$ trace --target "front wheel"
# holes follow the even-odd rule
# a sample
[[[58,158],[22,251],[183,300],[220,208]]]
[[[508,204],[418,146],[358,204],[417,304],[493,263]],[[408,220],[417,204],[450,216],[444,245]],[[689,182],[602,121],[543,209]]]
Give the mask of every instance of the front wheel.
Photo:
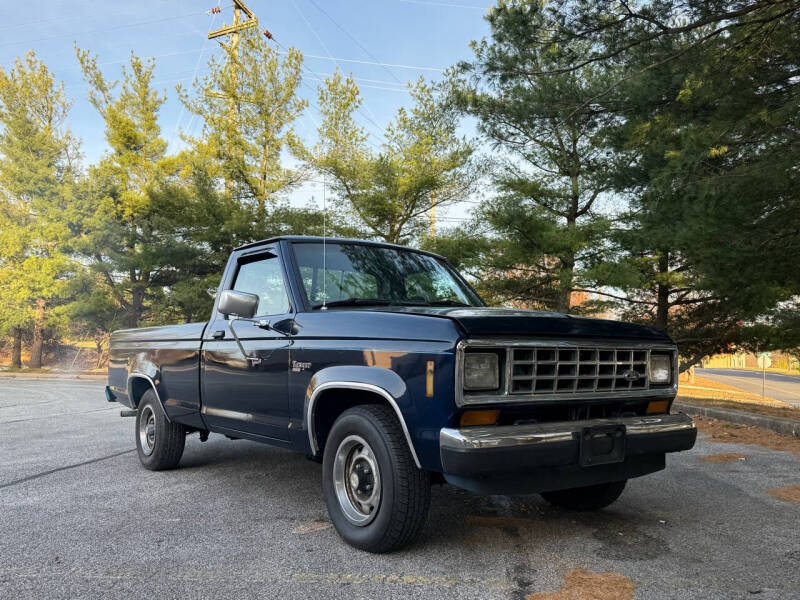
[[[184,450],[186,430],[183,425],[170,423],[166,418],[153,391],[149,390],[143,394],[137,410],[136,425],[136,445],[139,458],[143,466],[150,470],[162,470],[174,468],[178,465]]]
[[[417,468],[395,414],[389,407],[376,405],[363,405],[346,410],[335,422],[327,439],[323,459],[323,490],[330,517],[338,533],[349,544],[360,549],[376,553],[393,551],[408,545],[418,536],[424,525],[430,504],[430,480],[427,472]]]
[[[624,490],[627,480],[620,481],[562,490],[541,493],[542,497],[551,504],[567,509],[579,511],[590,511],[605,508],[617,500]]]

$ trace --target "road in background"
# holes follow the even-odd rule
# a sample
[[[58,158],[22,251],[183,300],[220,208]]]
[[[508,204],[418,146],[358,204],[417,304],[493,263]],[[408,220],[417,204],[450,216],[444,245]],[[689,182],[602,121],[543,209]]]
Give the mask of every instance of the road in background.
[[[762,394],[762,372],[745,370],[729,369],[705,369],[699,368],[695,370],[696,375],[709,378],[743,390],[748,392]],[[800,407],[800,376],[788,375],[777,373],[767,372],[764,388],[766,396],[786,402],[796,407]]]
[[[669,457],[667,470],[630,482],[620,501],[599,513],[573,513],[551,507],[538,497],[476,496],[448,486],[434,486],[430,518],[417,545],[392,555],[370,555],[345,545],[330,526],[321,493],[321,465],[284,450],[214,435],[204,445],[191,435],[179,469],[154,473],[141,468],[134,450],[134,420],[118,417],[119,405],[105,403],[102,383],[0,379],[0,598],[279,598],[283,600],[316,598],[521,599],[534,592],[562,589],[565,575],[578,567],[594,573],[619,573],[634,583],[637,598],[800,598],[800,538],[796,535],[800,505],[770,497],[768,489],[800,483],[797,457],[787,452],[701,441],[695,450]],[[728,463],[703,462],[703,455],[743,451],[747,460]]]

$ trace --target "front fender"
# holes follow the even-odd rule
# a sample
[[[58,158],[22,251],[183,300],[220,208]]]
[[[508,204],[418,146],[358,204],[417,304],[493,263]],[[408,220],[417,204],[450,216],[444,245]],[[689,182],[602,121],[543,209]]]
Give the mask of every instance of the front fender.
[[[354,389],[371,392],[383,397],[396,413],[416,466],[422,468],[405,419],[413,414],[414,405],[410,398],[406,384],[398,375],[389,369],[366,366],[332,366],[320,370],[312,376],[306,391],[304,405],[304,420],[312,455],[316,455],[319,451],[314,428],[314,413],[318,399],[322,392],[329,389]]]

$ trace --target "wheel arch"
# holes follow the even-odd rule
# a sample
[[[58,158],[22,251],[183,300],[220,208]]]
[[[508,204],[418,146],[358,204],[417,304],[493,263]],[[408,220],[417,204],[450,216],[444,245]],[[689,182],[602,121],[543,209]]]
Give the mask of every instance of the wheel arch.
[[[132,408],[137,409],[142,397],[147,391],[152,389],[161,408],[163,414],[169,423],[171,420],[165,409],[163,401],[160,394],[155,380],[148,375],[141,373],[135,372],[128,375],[127,386],[128,396],[131,402]]]
[[[327,433],[335,418],[345,410],[359,404],[386,404],[392,408],[399,422],[416,467],[422,469],[416,450],[397,397],[379,383],[361,380],[320,377],[315,376],[310,385],[306,396],[305,407],[305,426],[312,455],[317,456]],[[401,392],[400,401],[406,394],[405,383],[394,373],[387,370],[370,367],[361,367],[372,371],[371,375],[375,375],[374,371],[386,371],[391,377],[396,379],[400,386],[390,386]],[[346,402],[332,402],[344,394],[352,396],[353,392],[358,392],[355,397]],[[321,422],[318,417],[324,414],[327,418]],[[382,374],[384,378],[389,376]]]

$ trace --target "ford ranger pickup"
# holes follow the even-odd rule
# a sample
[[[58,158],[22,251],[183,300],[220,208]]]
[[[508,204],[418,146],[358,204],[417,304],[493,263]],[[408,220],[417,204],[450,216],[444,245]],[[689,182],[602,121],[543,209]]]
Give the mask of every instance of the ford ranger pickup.
[[[640,325],[532,310],[487,307],[469,283],[442,257],[418,250],[369,241],[287,236],[241,246],[230,255],[208,321],[119,331],[112,334],[106,399],[128,407],[121,414],[135,417],[135,440],[141,464],[154,471],[178,466],[187,434],[197,433],[204,442],[212,432],[296,450],[322,463],[322,490],[333,526],[347,543],[370,552],[386,552],[406,546],[421,532],[429,509],[431,482],[447,483],[482,494],[540,494],[546,501],[570,510],[598,510],[617,500],[629,479],[664,469],[666,453],[691,449],[696,439],[696,426],[689,416],[669,411],[677,391],[678,359],[676,346],[664,332]]]

